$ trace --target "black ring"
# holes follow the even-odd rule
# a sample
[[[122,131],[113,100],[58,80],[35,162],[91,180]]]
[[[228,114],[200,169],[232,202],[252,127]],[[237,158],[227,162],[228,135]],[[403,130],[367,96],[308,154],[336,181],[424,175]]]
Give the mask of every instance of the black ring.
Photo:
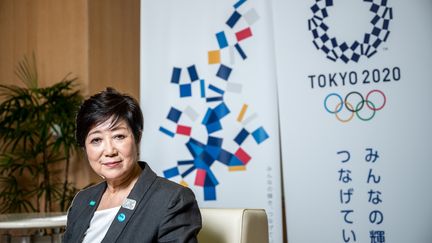
[[[347,102],[348,97],[352,94],[358,94],[361,98],[362,99],[360,107],[356,106],[355,110],[353,110],[346,105],[345,106],[349,111],[353,112],[357,112],[361,110],[363,108],[365,101],[364,97],[358,92],[357,91],[353,91],[351,92],[346,95],[344,100],[344,104],[348,103]]]

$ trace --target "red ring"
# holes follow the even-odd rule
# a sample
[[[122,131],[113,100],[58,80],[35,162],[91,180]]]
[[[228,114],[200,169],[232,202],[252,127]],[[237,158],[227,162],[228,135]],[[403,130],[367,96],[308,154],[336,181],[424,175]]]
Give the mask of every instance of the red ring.
[[[384,93],[380,90],[374,89],[376,90],[371,90],[367,95],[366,97],[366,104],[370,109],[375,111],[380,110],[385,107],[386,101],[386,97]],[[369,101],[368,99],[370,94],[374,93],[372,92],[377,92],[381,94],[383,96],[384,100],[383,104],[379,107],[375,108],[370,106],[368,102],[367,101]]]

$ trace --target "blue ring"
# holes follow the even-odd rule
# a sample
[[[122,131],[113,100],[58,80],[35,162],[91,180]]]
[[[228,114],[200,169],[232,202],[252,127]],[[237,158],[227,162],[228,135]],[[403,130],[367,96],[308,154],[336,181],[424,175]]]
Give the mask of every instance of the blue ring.
[[[335,93],[331,93],[329,94],[328,94],[324,100],[324,106],[327,111],[332,114],[334,114],[339,113],[342,109],[344,105],[342,97],[339,94]],[[339,99],[341,104],[338,110],[334,111],[329,110],[327,106],[327,101],[330,96],[337,96]]]

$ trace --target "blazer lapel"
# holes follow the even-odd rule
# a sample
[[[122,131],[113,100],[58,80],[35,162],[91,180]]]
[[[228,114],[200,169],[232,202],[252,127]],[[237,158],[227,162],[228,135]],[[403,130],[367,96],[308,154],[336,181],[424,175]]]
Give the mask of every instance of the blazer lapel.
[[[106,183],[100,183],[99,185],[95,186],[94,191],[89,198],[82,202],[82,210],[78,216],[80,224],[75,223],[76,230],[77,234],[76,234],[78,241],[82,241],[83,237],[89,226],[91,220],[99,204],[101,198],[106,187]]]
[[[141,203],[143,203],[143,199],[146,193],[149,189],[156,178],[156,175],[149,167],[145,162],[139,162],[141,167],[143,170],[136,183],[125,201],[119,210],[108,230],[102,242],[103,243],[115,242],[118,238],[121,233],[124,229],[134,213]]]

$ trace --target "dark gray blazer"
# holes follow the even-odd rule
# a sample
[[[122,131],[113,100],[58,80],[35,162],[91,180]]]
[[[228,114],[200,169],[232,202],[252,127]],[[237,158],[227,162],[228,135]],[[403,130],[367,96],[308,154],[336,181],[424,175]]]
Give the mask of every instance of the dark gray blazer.
[[[189,188],[182,186],[163,178],[157,176],[145,162],[139,162],[142,169],[142,172],[128,197],[136,201],[136,205],[131,210],[122,206],[119,210],[102,242],[124,242],[131,243],[138,242],[142,243],[159,242],[197,242],[196,236],[201,228],[201,217],[199,209],[193,193]],[[75,197],[71,206],[68,212],[66,230],[63,237],[63,242],[68,243],[82,242],[83,237],[98,206],[101,198],[107,186],[106,182],[103,182],[79,192]]]

